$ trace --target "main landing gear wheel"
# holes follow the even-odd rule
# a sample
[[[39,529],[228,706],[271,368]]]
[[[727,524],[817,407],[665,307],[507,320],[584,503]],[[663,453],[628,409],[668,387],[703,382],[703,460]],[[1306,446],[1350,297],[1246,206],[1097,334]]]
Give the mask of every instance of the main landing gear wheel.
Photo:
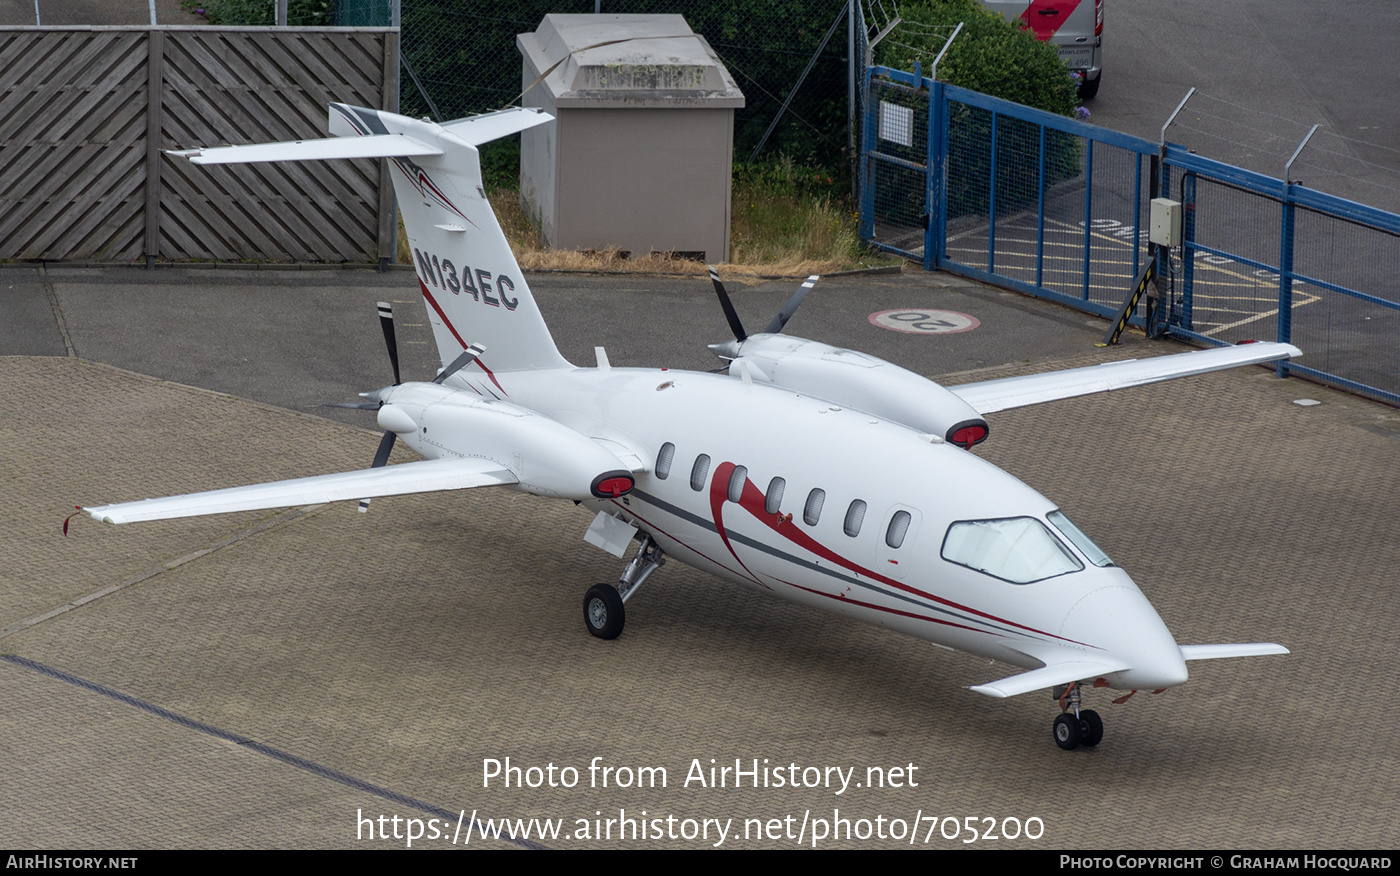
[[[1080,710],[1079,715],[1080,745],[1087,747],[1097,746],[1103,739],[1103,723],[1098,713],[1092,710]]]
[[[1080,720],[1070,713],[1063,713],[1054,719],[1053,728],[1053,734],[1057,745],[1064,750],[1074,750],[1081,744],[1082,736]]]
[[[616,588],[609,584],[603,583],[592,586],[586,593],[583,605],[585,623],[589,632],[596,637],[607,640],[618,638],[623,630],[625,623],[625,611],[623,601]]]

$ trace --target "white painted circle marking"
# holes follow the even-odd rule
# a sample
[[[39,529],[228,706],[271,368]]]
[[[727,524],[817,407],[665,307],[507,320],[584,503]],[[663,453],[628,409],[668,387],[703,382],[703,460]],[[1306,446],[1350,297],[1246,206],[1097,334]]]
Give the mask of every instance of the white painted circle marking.
[[[978,319],[969,315],[953,311],[907,308],[881,311],[872,314],[867,318],[871,324],[881,328],[904,333],[939,334],[960,333],[977,328],[981,324]]]

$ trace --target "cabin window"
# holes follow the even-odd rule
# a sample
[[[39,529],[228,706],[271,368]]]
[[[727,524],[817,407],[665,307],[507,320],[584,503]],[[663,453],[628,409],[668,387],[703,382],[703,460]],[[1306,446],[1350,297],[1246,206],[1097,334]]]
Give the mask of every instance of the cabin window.
[[[692,469],[690,480],[690,485],[692,489],[698,492],[703,490],[707,479],[710,462],[710,457],[705,454],[701,454],[696,459]]]
[[[804,506],[803,519],[807,525],[814,526],[818,524],[825,497],[825,490],[813,489],[809,494]]]
[[[674,456],[675,450],[674,444],[670,442],[666,442],[662,446],[659,451],[655,467],[655,473],[658,479],[666,479],[669,474]]]
[[[765,512],[775,515],[779,513],[785,488],[785,479],[775,476],[769,483],[765,496]]]
[[[867,508],[867,502],[858,499],[851,502],[846,513],[844,524],[844,530],[846,535],[853,538],[859,535]]]
[[[943,543],[941,555],[946,560],[1016,584],[1025,584],[1081,570],[1084,566],[1037,518],[1017,517],[989,520],[955,522],[950,526]]]
[[[1116,565],[1106,553],[1100,548],[1061,511],[1057,510],[1047,515],[1047,519],[1064,535],[1096,566],[1105,567]]]
[[[727,494],[727,498],[732,502],[739,503],[742,497],[743,491],[747,478],[747,468],[743,466],[737,466],[733,469],[728,483]]]
[[[909,512],[902,510],[895,513],[889,524],[885,538],[887,546],[893,549],[900,548],[909,528],[911,521],[911,516]]]

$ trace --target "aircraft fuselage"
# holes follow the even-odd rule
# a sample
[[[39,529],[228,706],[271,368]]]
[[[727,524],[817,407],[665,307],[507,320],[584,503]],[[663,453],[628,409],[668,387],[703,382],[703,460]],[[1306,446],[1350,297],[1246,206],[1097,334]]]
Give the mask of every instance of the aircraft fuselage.
[[[735,583],[968,652],[1030,669],[1072,658],[1122,666],[1122,671],[1104,676],[1111,686],[1126,689],[1166,687],[1186,681],[1186,669],[1174,639],[1129,575],[1115,565],[1099,565],[1048,519],[1057,506],[1019,480],[971,453],[880,417],[778,387],[708,373],[654,369],[579,368],[491,375],[469,368],[447,382],[463,393],[445,394],[427,406],[463,403],[525,408],[597,441],[632,452],[646,464],[629,494],[585,503],[648,532],[669,556]],[[458,449],[450,436],[403,433],[403,440],[428,457],[482,454],[480,436],[466,436]],[[990,572],[957,562],[960,548],[947,542],[957,540],[967,563],[1001,563]],[[530,469],[531,461],[517,453],[498,463]],[[1049,553],[1018,560],[1016,550]]]

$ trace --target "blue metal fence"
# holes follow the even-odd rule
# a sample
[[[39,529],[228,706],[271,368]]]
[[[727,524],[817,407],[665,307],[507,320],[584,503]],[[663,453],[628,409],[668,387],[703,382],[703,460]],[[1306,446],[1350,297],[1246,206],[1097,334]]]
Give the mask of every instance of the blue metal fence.
[[[1167,328],[1172,335],[1218,346],[1252,337],[1296,343],[1305,355],[1279,366],[1279,373],[1304,375],[1400,404],[1400,302],[1394,278],[1400,270],[1400,216],[1376,209],[1158,144],[923,78],[920,74],[875,67],[867,72],[862,148],[861,233],[871,245],[918,260],[928,269],[945,269],[1112,318],[1147,256],[1149,198],[1159,195],[1183,203],[1183,246],[1158,253]]]

